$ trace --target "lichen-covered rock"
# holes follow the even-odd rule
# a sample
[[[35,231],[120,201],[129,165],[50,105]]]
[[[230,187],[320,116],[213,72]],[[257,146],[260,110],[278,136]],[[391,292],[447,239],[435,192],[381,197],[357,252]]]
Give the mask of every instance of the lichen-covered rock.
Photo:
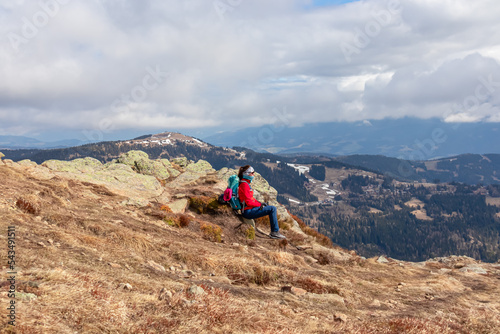
[[[184,168],[188,166],[188,165],[193,162],[189,160],[185,157],[181,157],[177,158],[171,159],[171,162],[179,166]]]
[[[148,154],[141,151],[133,150],[128,152],[121,155],[117,160],[118,163],[121,163],[132,167],[136,172],[141,174],[154,176],[162,180],[168,179],[170,175],[169,172],[163,162],[159,160],[150,160]]]
[[[102,170],[105,166],[98,160],[93,158],[88,157],[84,158],[80,158],[70,161],[48,160],[41,164],[49,169],[62,172],[77,173],[93,173],[97,171]]]
[[[160,159],[160,160],[164,165],[165,167],[168,171],[170,175],[170,176],[174,177],[178,177],[177,176],[182,173],[181,172],[175,169],[172,164],[168,159]]]
[[[33,167],[37,166],[37,163],[28,159],[26,159],[19,161],[18,164],[25,167]]]
[[[164,193],[164,189],[156,177],[136,173],[131,166],[121,163],[112,163],[104,165],[97,160],[92,158],[85,158],[83,159],[76,159],[72,161],[64,161],[50,160],[45,162],[36,168],[37,171],[40,167],[49,169],[53,174],[57,175],[61,174],[66,177],[105,186],[114,193],[128,197],[135,201],[140,200],[139,203],[147,203],[149,199],[156,198]]]
[[[195,163],[189,164],[186,168],[186,172],[203,173],[207,174],[207,173],[215,171],[210,163],[204,160],[200,160]]]
[[[189,203],[188,199],[184,198],[185,199],[180,199],[167,204],[168,205],[172,211],[172,212],[177,214],[180,213],[184,213],[189,204]]]
[[[185,169],[185,171],[181,174],[174,180],[165,185],[170,188],[182,188],[187,186],[196,184],[200,178],[205,177],[210,173],[215,173],[215,171],[212,167],[209,162],[202,160],[197,161],[199,162],[194,163],[190,163]]]

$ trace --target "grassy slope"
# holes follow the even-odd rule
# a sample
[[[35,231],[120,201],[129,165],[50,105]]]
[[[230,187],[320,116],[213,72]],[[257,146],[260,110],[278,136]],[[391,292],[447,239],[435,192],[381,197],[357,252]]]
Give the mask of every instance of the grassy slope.
[[[42,181],[22,169],[0,165],[0,222],[2,231],[7,231],[7,225],[17,225],[18,288],[17,333],[327,333],[491,333],[500,331],[500,293],[498,268],[488,265],[490,275],[463,273],[457,270],[439,271],[446,264],[434,262],[419,265],[394,261],[388,264],[379,264],[373,259],[364,260],[342,249],[327,249],[316,244],[313,239],[292,230],[283,230],[284,234],[297,243],[313,247],[303,252],[274,240],[266,239],[247,240],[245,228],[234,230],[239,221],[225,208],[216,208],[209,214],[190,211],[190,224],[184,228],[169,226],[162,218],[179,218],[160,209],[161,203],[144,207],[122,206],[123,198],[100,186],[61,178]],[[215,194],[209,183],[181,190],[187,197],[210,198]],[[200,227],[206,224],[221,227],[223,243],[211,242]],[[283,286],[300,287],[310,292],[302,296],[280,292]],[[206,293],[200,295],[189,294],[188,289],[194,285],[200,286]],[[9,301],[4,286],[1,296],[2,310]],[[6,326],[6,317],[2,316],[2,333],[15,332]],[[38,297],[30,301],[19,300],[29,292]],[[6,233],[0,233],[0,245],[6,248]],[[347,321],[336,321],[334,316],[339,313],[346,315]],[[130,291],[119,287],[121,283],[128,283],[133,287]],[[152,268],[156,263],[167,269],[163,272]],[[395,291],[401,281],[406,284]],[[462,257],[459,262],[473,261]]]

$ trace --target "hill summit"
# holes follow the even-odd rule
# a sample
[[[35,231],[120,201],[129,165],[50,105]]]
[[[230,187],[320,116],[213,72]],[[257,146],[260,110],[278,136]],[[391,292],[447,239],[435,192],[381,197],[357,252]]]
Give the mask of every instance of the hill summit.
[[[492,333],[500,332],[500,264],[486,264],[461,255],[416,263],[400,261],[382,256],[366,259],[353,252],[332,245],[331,241],[307,226],[276,202],[277,191],[260,175],[256,176],[253,186],[257,199],[278,206],[280,227],[287,240],[281,241],[257,237],[251,227],[242,225],[230,208],[217,202],[217,196],[226,188],[226,179],[236,171],[226,168],[215,170],[206,160],[192,161],[186,158],[152,159],[143,151],[130,151],[106,164],[90,157],[68,161],[51,160],[38,164],[28,160],[16,162],[5,160],[0,161],[0,217],[3,231],[15,231],[15,266],[3,270],[15,272],[15,279],[1,284],[15,294],[3,293],[1,299],[4,306],[15,301],[16,309],[15,327],[8,324],[7,311],[3,306],[2,328],[4,333],[364,333]],[[255,221],[261,230],[269,230],[269,223],[262,219]],[[4,250],[8,247],[7,233],[1,233]]]

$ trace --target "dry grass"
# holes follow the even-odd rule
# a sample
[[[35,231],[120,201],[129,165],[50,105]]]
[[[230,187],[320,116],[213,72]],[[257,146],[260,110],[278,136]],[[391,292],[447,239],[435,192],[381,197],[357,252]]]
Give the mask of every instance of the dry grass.
[[[33,293],[37,299],[19,302],[19,322],[15,329],[7,327],[3,316],[0,333],[277,333],[496,333],[500,331],[500,301],[499,273],[480,275],[453,270],[448,274],[437,273],[442,269],[449,268],[442,263],[419,267],[405,262],[403,267],[396,264],[382,265],[371,259],[363,260],[353,255],[350,261],[339,262],[331,255],[340,249],[327,250],[316,245],[312,252],[300,251],[275,240],[259,238],[249,241],[247,231],[233,229],[240,221],[232,215],[219,214],[223,208],[209,208],[210,196],[206,196],[201,215],[195,206],[183,218],[154,203],[142,208],[122,205],[123,199],[112,195],[112,191],[75,181],[59,180],[52,182],[33,179],[0,165],[1,190],[0,207],[0,229],[5,231],[8,225],[16,225],[16,246],[19,252],[18,292]],[[313,239],[288,230],[285,235],[295,244],[305,244],[322,238],[311,231]],[[280,291],[282,286],[292,286],[309,291],[300,297]],[[188,292],[193,284],[203,288],[204,293],[198,296]],[[151,260],[166,270],[152,270],[145,266]],[[335,321],[334,313],[345,313],[347,322]],[[171,291],[171,297],[158,299],[161,289]],[[163,219],[174,219],[180,224],[170,228]],[[36,215],[30,212],[29,205],[42,208]],[[0,294],[1,305],[8,303],[6,294]],[[406,282],[399,293],[394,291],[399,282]],[[131,284],[132,290],[120,288],[121,283]],[[16,204],[19,199],[26,199],[31,205]],[[6,242],[5,234],[0,234],[0,243]],[[264,220],[258,223],[268,228],[269,222]],[[182,219],[186,220],[184,228],[180,229]]]

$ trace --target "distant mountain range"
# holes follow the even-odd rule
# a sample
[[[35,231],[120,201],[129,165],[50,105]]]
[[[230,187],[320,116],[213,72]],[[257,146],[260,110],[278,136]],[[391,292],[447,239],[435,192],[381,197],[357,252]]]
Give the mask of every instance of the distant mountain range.
[[[382,156],[364,155],[354,155],[333,158],[337,161],[363,169],[373,171],[382,174],[387,175],[400,180],[426,182],[436,183],[445,182],[459,182],[469,184],[500,184],[500,154],[488,154],[484,155],[474,154],[465,154],[447,158],[424,161],[411,161]]]
[[[77,139],[64,140],[49,142],[41,141],[36,139],[22,136],[0,136],[0,149],[47,149],[58,148],[71,147],[81,145],[85,143]]]
[[[365,155],[357,154],[334,157],[320,154],[304,154],[300,153],[280,155],[256,152],[243,147],[237,147],[230,149],[208,144],[198,139],[177,133],[166,132],[159,134],[142,136],[131,140],[95,143],[74,147],[42,150],[38,149],[8,150],[3,151],[6,157],[15,161],[29,159],[39,163],[51,159],[68,160],[84,157],[93,157],[104,162],[110,161],[121,154],[130,150],[141,150],[147,152],[151,158],[169,158],[183,156],[193,160],[204,159],[208,161],[216,168],[231,167],[247,163],[257,163],[281,161],[291,163],[316,164],[338,168],[344,166],[348,168],[353,167],[386,175],[402,181],[435,182],[460,182],[470,184],[500,184],[500,154],[464,154],[445,158],[421,161],[414,161],[379,155]]]
[[[301,127],[279,127],[267,126],[224,132],[201,138],[214,145],[231,147],[236,146],[248,147],[254,150],[280,154],[291,153],[308,153],[340,155],[367,154],[401,158],[405,160],[427,160],[435,158],[446,157],[469,153],[483,154],[488,153],[500,153],[500,123],[446,123],[436,119],[427,119],[406,118],[402,119],[393,119],[375,120],[360,122],[340,122],[307,124]]]

